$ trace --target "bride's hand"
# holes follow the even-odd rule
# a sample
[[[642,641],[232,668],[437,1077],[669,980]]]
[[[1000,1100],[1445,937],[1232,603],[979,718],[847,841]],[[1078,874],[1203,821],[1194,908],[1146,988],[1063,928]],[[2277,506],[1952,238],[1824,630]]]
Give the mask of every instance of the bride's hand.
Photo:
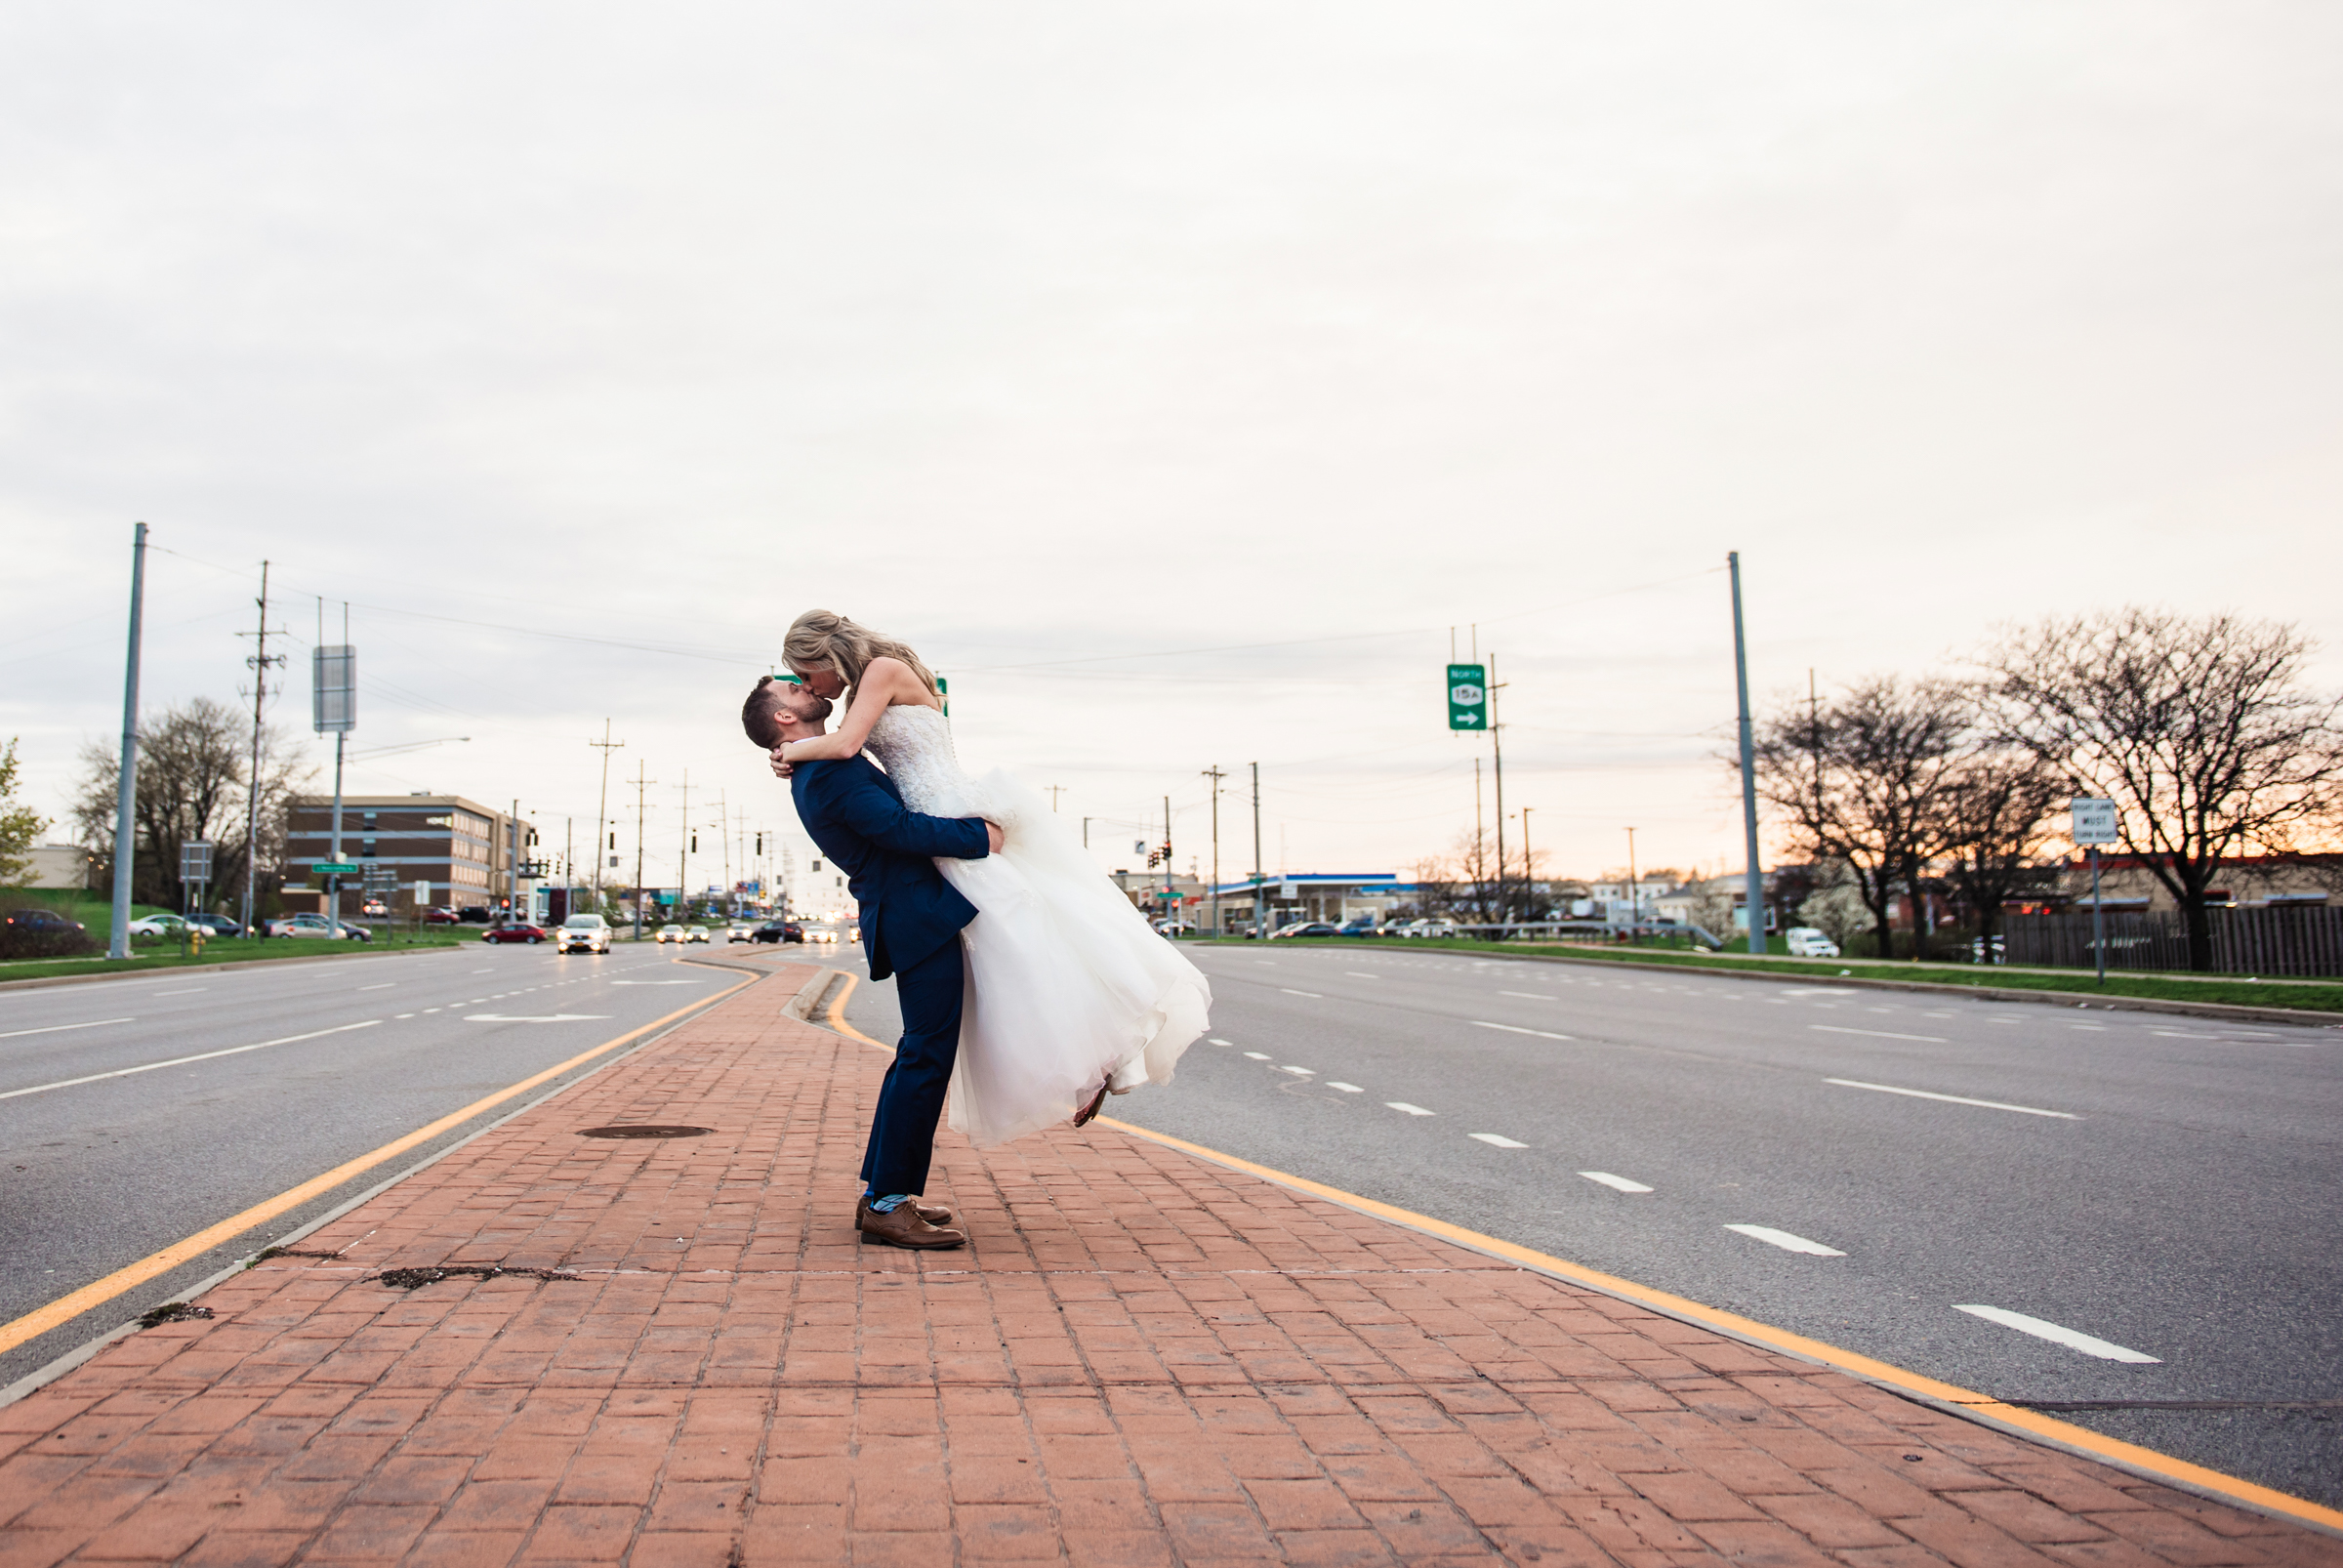
[[[786,744],[773,747],[769,753],[772,771],[778,779],[788,780],[792,775],[793,767],[785,759],[784,755]]]

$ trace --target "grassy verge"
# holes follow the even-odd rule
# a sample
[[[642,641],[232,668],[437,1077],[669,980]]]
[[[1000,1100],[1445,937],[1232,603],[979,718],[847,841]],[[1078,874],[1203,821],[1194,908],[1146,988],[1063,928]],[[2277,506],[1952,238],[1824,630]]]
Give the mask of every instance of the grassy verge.
[[[1715,972],[1761,972],[1792,974],[1824,982],[1842,976],[1865,979],[1938,984],[1967,988],[2085,994],[2154,1001],[2176,1001],[2343,1013],[2343,983],[2267,983],[2235,976],[2181,977],[2111,974],[2103,991],[2089,971],[2047,971],[1973,966],[1936,966],[1858,960],[1807,960],[1788,958],[1724,958],[1704,954],[1564,944],[1498,943],[1460,939],[1289,938],[1301,946],[1459,951],[1485,957],[1559,957],[1632,967],[1693,969]],[[1235,940],[1215,945],[1250,945]]]
[[[478,942],[478,928],[469,928],[462,934],[427,932],[414,939],[402,931],[394,945],[386,932],[377,932],[372,942],[295,939],[233,938],[205,941],[200,957],[182,955],[175,940],[142,941],[127,960],[100,958],[23,960],[0,963],[0,981],[134,972],[143,973],[222,964],[321,957],[353,957],[454,947]]]

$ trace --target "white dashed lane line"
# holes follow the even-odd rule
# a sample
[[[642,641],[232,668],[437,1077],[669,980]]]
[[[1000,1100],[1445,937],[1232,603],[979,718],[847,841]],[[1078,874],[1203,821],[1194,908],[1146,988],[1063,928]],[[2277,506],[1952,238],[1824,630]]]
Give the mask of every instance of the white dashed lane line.
[[[384,1020],[372,1019],[234,1048],[229,1048],[1,1093],[1,1100],[118,1078],[296,1043],[372,1026]]]
[[[1281,1065],[1278,1070],[1287,1073],[1304,1077],[1314,1076],[1314,1070],[1293,1065]]]
[[[1313,999],[1323,999],[1322,994],[1288,988],[1280,987],[1282,991],[1287,994]]]
[[[1247,1052],[1242,1054],[1251,1059],[1266,1061],[1273,1059],[1268,1053],[1255,1052]]]
[[[1836,1026],[1809,1025],[1809,1029],[1824,1032],[1922,1043],[1950,1043],[1942,1038]]]
[[[1654,1190],[1651,1186],[1605,1172],[1593,1171],[1583,1171],[1577,1173],[1583,1177],[1624,1193],[1649,1193]]]
[[[1433,1111],[1408,1102],[1384,1102],[1387,1107],[1414,1116],[1430,1116],[1435,1114]]]
[[[1344,1093],[1365,1093],[1362,1087],[1339,1081],[1328,1081],[1326,1087]]]
[[[1485,1133],[1475,1133],[1467,1135],[1473,1139],[1499,1148],[1509,1149],[1528,1148],[1527,1144],[1500,1135]]]
[[[1557,1000],[1550,995],[1534,993],[1525,993],[1510,991],[1500,991],[1500,995],[1515,998],[1542,1000]]]
[[[1358,971],[1341,971],[1348,977],[1376,979],[1379,980],[1379,975]]]
[[[2102,1359],[2134,1364],[2160,1364],[2159,1359],[2066,1327],[2006,1309],[1987,1305],[1959,1304],[1954,1309]]]
[[[18,1030],[0,1034],[0,1039],[16,1038],[138,1021],[134,1018],[124,1017]]]
[[[1824,1082],[1833,1085],[1950,1103],[1995,1109],[2052,1119],[2082,1120],[2079,1115],[2060,1111],[1857,1081],[1827,1077]]]
[[[1480,1020],[1468,1020],[1477,1027],[1560,1041],[1571,1041],[1573,1037],[1559,1033]]]
[[[1213,1037],[1208,1037],[1208,1043],[1217,1047],[1233,1047],[1233,1042],[1225,1039]]]
[[[1724,1228],[1792,1253],[1821,1257],[1842,1257],[1846,1255],[1841,1251],[1794,1234],[1771,1227],[1749,1224],[1726,1224]]]

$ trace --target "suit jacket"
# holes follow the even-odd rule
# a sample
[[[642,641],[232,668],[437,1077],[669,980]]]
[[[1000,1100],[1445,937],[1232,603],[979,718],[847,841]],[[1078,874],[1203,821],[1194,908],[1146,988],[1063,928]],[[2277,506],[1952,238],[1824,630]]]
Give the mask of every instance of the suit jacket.
[[[954,938],[978,911],[945,881],[933,862],[935,857],[982,858],[990,852],[985,823],[979,818],[944,818],[910,811],[891,778],[859,755],[848,760],[806,762],[793,769],[791,794],[802,822],[816,846],[847,875],[849,889],[860,903],[860,925],[872,979],[884,978],[899,967],[918,963]]]

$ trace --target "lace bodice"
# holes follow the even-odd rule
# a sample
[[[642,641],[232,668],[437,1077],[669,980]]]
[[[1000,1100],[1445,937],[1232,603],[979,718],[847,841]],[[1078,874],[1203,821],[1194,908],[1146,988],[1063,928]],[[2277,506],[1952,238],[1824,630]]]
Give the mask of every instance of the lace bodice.
[[[897,705],[884,710],[873,726],[864,747],[883,764],[912,810],[936,814],[958,814],[938,809],[939,805],[966,801],[972,785],[956,759],[947,719],[936,709],[917,705]]]

